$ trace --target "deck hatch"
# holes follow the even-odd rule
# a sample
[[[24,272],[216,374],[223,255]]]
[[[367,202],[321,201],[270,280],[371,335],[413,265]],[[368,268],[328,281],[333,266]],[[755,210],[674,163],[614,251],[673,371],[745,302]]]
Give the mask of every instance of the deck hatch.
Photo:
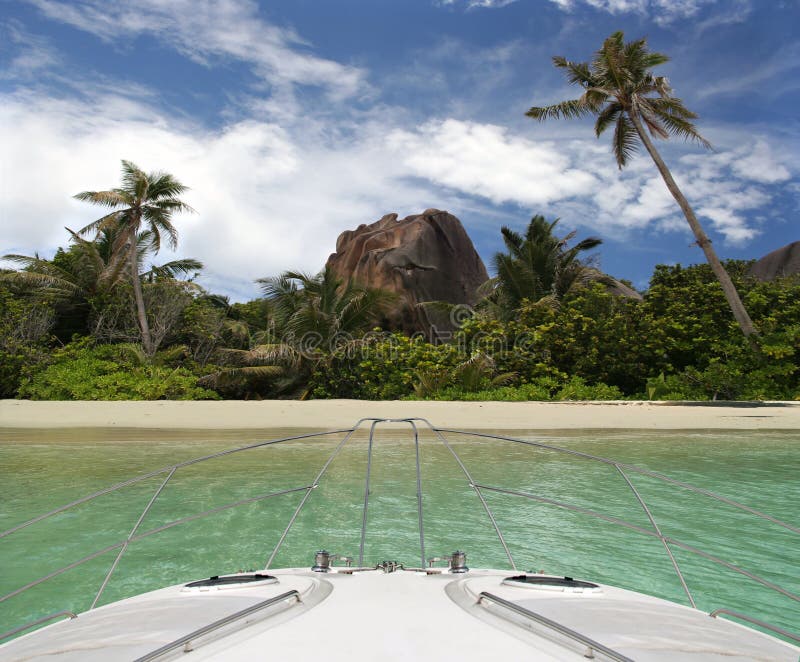
[[[513,585],[517,586],[522,585],[533,587],[550,588],[564,588],[589,590],[594,589],[599,589],[599,585],[594,583],[580,580],[576,580],[571,577],[556,577],[544,575],[529,575],[519,575],[505,578],[502,583],[508,585]]]
[[[249,574],[218,576],[213,576],[207,579],[195,581],[186,584],[183,588],[208,588],[212,587],[227,588],[231,588],[236,586],[257,583],[263,584],[272,583],[277,583],[277,578],[271,575],[257,573]]]

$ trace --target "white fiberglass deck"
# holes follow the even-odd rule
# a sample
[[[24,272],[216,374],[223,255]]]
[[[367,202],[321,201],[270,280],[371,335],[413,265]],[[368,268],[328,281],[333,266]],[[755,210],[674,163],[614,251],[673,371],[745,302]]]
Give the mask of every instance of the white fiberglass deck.
[[[272,605],[190,641],[191,658],[185,658],[185,643],[152,659],[231,660],[279,659],[286,662],[314,659],[339,660],[582,660],[589,654],[587,645],[503,607],[481,593],[508,601],[562,625],[616,652],[620,658],[645,661],[702,660],[762,660],[796,662],[800,649],[735,624],[680,605],[609,586],[583,592],[504,585],[508,572],[472,570],[464,574],[372,570],[320,573],[299,569],[270,571],[279,582],[242,588],[186,592],[180,584],[83,613],[0,647],[0,658],[10,661],[25,660],[91,661],[140,659],[210,623],[276,596],[291,594]],[[591,653],[598,659],[616,659],[594,648]]]

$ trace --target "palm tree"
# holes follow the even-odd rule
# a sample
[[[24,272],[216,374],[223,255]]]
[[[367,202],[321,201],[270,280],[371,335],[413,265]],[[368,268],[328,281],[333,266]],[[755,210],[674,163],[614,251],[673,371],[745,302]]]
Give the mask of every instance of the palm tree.
[[[332,343],[338,338],[355,336],[368,330],[375,323],[392,299],[391,294],[379,289],[363,287],[351,280],[345,283],[327,266],[323,271],[313,276],[302,272],[288,271],[275,278],[258,279],[267,298],[273,302],[275,319],[278,327],[296,342],[308,341],[313,336],[315,343],[323,351],[333,349]]]
[[[145,352],[152,355],[154,348],[146,314],[139,271],[139,243],[137,239],[143,224],[150,234],[151,250],[157,253],[161,246],[162,233],[166,234],[168,243],[172,249],[177,246],[177,231],[171,222],[172,213],[194,210],[177,197],[188,189],[169,174],[161,172],[146,173],[130,161],[122,160],[122,187],[105,191],[85,191],[75,195],[76,199],[111,208],[113,211],[82,229],[81,234],[93,231],[99,233],[112,227],[117,233],[113,248],[114,253],[127,255],[127,264],[133,288],[136,311]]]
[[[255,335],[250,350],[229,349],[225,351],[235,365],[205,378],[205,384],[218,385],[226,381],[244,379],[267,379],[273,394],[300,393],[302,399],[308,396],[307,383],[315,369],[333,356],[334,352],[345,347],[358,345],[361,336],[370,329],[393,299],[392,295],[382,290],[360,286],[352,281],[344,282],[327,267],[315,276],[290,270],[277,277],[257,279],[269,302],[270,328]]]
[[[543,299],[558,300],[575,288],[594,280],[602,280],[606,278],[601,272],[588,266],[579,259],[580,254],[595,248],[602,243],[601,239],[594,237],[584,239],[569,248],[568,243],[576,236],[574,231],[559,239],[553,232],[559,220],[548,222],[542,215],[535,215],[531,220],[524,235],[503,226],[501,231],[508,253],[496,253],[493,258],[493,266],[497,275],[482,288],[491,292],[491,300],[499,306],[503,314],[512,315],[520,306],[524,298],[536,302]]]
[[[577,63],[560,56],[553,57],[554,66],[565,70],[569,83],[579,85],[584,91],[581,97],[544,107],[532,107],[526,114],[534,119],[567,118],[596,115],[595,132],[598,137],[611,126],[615,127],[612,146],[619,168],[623,167],[636,150],[639,140],[643,144],[655,163],[668,188],[683,212],[700,247],[721,285],[733,313],[745,336],[750,337],[757,332],[728,274],[722,265],[689,203],[676,184],[668,168],[654,145],[651,136],[666,139],[671,135],[694,141],[705,147],[711,146],[697,131],[692,121],[697,115],[685,107],[681,99],[673,96],[671,86],[665,77],[655,76],[648,70],[669,61],[666,55],[648,50],[645,38],[625,43],[623,32],[619,31],[607,38],[591,63]]]
[[[14,254],[3,255],[3,259],[20,264],[21,270],[4,274],[3,279],[17,284],[59,302],[75,298],[84,299],[109,289],[120,279],[120,263],[106,254],[102,241],[87,241],[66,227],[71,236],[72,246],[66,251],[60,248],[52,261],[37,256],[29,256]]]
[[[19,264],[23,270],[3,274],[2,279],[17,283],[30,289],[42,289],[56,301],[74,296],[87,297],[109,290],[123,279],[127,256],[115,254],[113,250],[117,233],[111,228],[102,229],[94,240],[88,241],[67,227],[73,245],[66,251],[60,248],[55,259],[49,260],[34,256],[7,254],[1,258]],[[137,255],[139,259],[139,277],[143,282],[152,283],[158,280],[178,280],[203,269],[203,263],[193,258],[183,258],[159,265],[151,264],[147,271],[142,270],[142,262],[152,249],[152,235],[148,230],[139,234],[137,238]],[[58,255],[68,256],[69,260],[59,260]],[[66,262],[60,267],[59,262]]]
[[[52,260],[16,254],[6,255],[2,258],[17,263],[22,269],[0,274],[0,282],[8,282],[37,297],[55,304],[59,313],[55,334],[68,340],[76,331],[84,332],[92,313],[103,315],[103,311],[118,298],[114,296],[117,286],[127,281],[127,249],[123,248],[122,255],[113,251],[119,231],[114,228],[102,229],[94,240],[86,240],[66,227],[71,236],[71,245],[65,250],[60,247]],[[142,282],[150,284],[167,281],[175,282],[202,269],[204,264],[192,258],[184,258],[159,265],[151,264],[148,271],[141,265],[153,249],[152,233],[144,231],[137,236],[137,255],[139,259],[139,277]],[[196,287],[193,283],[183,282],[183,287]]]

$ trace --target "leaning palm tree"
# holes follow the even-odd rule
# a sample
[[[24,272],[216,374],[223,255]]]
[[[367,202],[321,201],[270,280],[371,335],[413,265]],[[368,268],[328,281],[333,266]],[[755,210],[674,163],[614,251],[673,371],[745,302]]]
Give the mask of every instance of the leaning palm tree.
[[[580,255],[599,246],[603,241],[595,237],[585,238],[569,248],[568,243],[576,236],[574,231],[561,238],[553,234],[559,219],[549,222],[541,215],[534,215],[524,235],[503,226],[501,231],[507,252],[494,254],[493,264],[496,275],[481,288],[483,292],[489,292],[489,302],[498,305],[502,315],[512,316],[525,299],[535,302],[544,300],[557,301],[576,288],[591,281],[607,279],[604,275],[581,260]]]
[[[124,252],[133,288],[136,311],[144,349],[147,354],[153,354],[154,347],[146,314],[139,271],[138,236],[143,224],[150,233],[152,252],[159,252],[163,232],[166,236],[171,249],[177,245],[177,232],[170,219],[174,212],[193,211],[191,207],[177,197],[188,189],[169,174],[161,172],[146,173],[130,161],[122,160],[122,187],[105,191],[85,191],[75,195],[76,199],[107,207],[114,210],[82,229],[81,233],[95,232],[99,233],[106,229],[112,228],[118,232],[113,248],[115,253],[119,254]]]
[[[700,247],[721,285],[732,311],[744,334],[748,337],[757,332],[728,274],[722,265],[688,201],[678,187],[650,137],[666,139],[671,135],[694,141],[705,147],[711,146],[698,132],[692,121],[697,115],[685,107],[681,99],[673,96],[671,86],[665,77],[653,75],[649,70],[668,61],[667,55],[648,50],[645,39],[625,43],[621,30],[607,38],[591,63],[577,63],[560,56],[553,57],[554,66],[565,70],[569,83],[579,85],[584,91],[581,97],[544,107],[532,107],[526,114],[534,119],[567,118],[596,115],[595,132],[598,137],[611,126],[615,127],[612,145],[619,169],[625,166],[641,141],[654,161],[668,188],[683,212]]]

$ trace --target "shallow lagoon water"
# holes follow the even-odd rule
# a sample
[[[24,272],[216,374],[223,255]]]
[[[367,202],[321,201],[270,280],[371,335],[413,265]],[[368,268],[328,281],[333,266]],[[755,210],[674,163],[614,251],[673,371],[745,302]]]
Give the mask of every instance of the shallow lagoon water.
[[[297,430],[224,431],[87,429],[43,430],[0,430],[0,532],[48,510],[118,482],[200,456],[258,441],[299,434]],[[748,432],[584,431],[562,432],[503,431],[499,432],[633,464],[726,496],[800,527],[800,433],[793,431]],[[483,492],[518,569],[599,580],[689,604],[661,541],[587,515],[503,493]],[[217,574],[264,567],[304,493],[296,491],[223,510],[131,543],[97,604],[102,604],[161,586]],[[705,497],[639,474],[627,472],[664,534],[755,574],[795,595],[800,594],[800,535]],[[652,531],[648,517],[616,467],[540,448],[470,436],[445,435],[478,484],[531,493],[586,508]],[[138,533],[154,530],[178,519],[245,499],[309,485],[345,435],[338,434],[254,449],[181,468],[176,471],[142,523]],[[125,538],[164,479],[166,472],[81,505],[0,539],[0,596]],[[511,568],[506,554],[484,510],[450,451],[431,432],[420,432],[425,558],[465,549],[470,566]],[[318,548],[358,558],[360,544],[368,441],[366,433],[358,433],[345,445],[307,501],[272,565],[309,567]],[[387,559],[418,567],[422,562],[416,495],[415,448],[410,430],[378,428],[373,448],[364,562],[369,566]],[[674,554],[699,608],[708,611],[722,607],[735,609],[796,632],[800,629],[800,603],[674,545]],[[118,550],[112,550],[0,604],[0,632],[33,618],[60,610],[83,611],[90,606]]]

